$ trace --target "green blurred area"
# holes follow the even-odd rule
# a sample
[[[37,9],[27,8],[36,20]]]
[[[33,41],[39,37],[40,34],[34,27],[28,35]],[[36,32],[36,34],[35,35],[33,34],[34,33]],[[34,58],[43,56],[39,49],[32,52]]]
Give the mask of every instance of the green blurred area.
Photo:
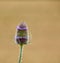
[[[29,2],[25,1],[27,2],[10,1],[10,2],[7,1],[3,2],[5,1],[1,2],[0,0],[0,63],[18,63],[19,47],[19,45],[15,44],[15,40],[16,26],[23,21],[27,23],[28,27],[29,27],[30,39],[31,44],[26,45],[24,48],[23,57],[24,57],[23,59],[23,63],[38,63],[36,62],[41,63],[60,63],[60,2],[56,1],[43,1]]]

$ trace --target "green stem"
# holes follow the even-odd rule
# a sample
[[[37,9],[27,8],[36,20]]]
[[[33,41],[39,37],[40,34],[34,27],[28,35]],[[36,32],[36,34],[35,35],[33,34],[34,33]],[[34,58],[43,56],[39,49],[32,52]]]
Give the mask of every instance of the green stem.
[[[19,59],[19,63],[22,63],[22,57],[23,49],[23,45],[19,45],[21,46],[20,49],[20,54]]]

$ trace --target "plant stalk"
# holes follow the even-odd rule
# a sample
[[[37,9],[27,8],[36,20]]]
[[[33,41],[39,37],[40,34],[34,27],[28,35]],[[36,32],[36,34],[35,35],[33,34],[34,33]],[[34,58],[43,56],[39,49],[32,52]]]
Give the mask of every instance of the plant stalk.
[[[20,48],[20,50],[19,61],[18,63],[22,63],[22,57],[23,53],[22,55],[23,51],[23,45],[21,43]]]

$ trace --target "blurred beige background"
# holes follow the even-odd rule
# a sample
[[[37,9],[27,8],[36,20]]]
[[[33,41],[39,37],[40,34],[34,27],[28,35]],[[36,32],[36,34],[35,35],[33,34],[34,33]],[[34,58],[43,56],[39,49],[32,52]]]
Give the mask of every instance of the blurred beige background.
[[[21,21],[23,20],[28,24],[29,30],[32,36],[31,35],[32,39],[30,40],[31,44],[26,45],[24,48],[23,58],[23,62],[21,63],[60,63],[60,2],[58,1],[32,1],[34,2],[30,1],[31,2],[27,1],[26,2],[22,1],[24,2],[20,1],[12,1],[8,2],[6,1],[4,2],[0,1],[0,63],[18,63],[19,47],[17,44],[16,45],[14,39],[15,35],[16,27],[19,23],[23,22]]]

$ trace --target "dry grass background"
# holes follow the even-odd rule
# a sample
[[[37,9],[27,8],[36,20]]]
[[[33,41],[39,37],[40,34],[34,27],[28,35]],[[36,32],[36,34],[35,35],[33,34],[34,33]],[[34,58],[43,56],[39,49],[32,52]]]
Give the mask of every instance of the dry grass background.
[[[29,28],[30,32],[31,30],[32,37],[31,44],[26,45],[24,48],[23,59],[23,63],[60,63],[60,2],[58,1],[36,1],[34,2],[30,1],[32,2],[26,1],[27,2],[22,1],[24,2],[20,1],[9,1],[11,2],[5,1],[0,1],[0,63],[18,63],[19,47],[18,45],[14,43],[14,39],[16,28],[16,27],[20,22],[21,24],[21,20],[23,20],[28,24]]]

